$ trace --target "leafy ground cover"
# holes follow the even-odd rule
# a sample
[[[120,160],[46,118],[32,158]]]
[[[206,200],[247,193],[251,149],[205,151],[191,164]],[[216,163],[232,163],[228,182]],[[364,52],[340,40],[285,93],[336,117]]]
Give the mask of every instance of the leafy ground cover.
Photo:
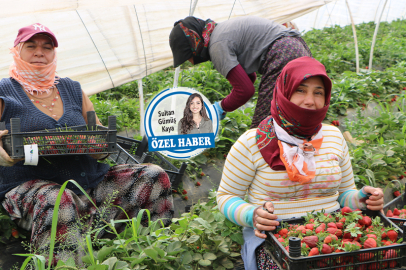
[[[369,51],[374,27],[373,23],[365,23],[357,26],[362,70],[359,74],[355,73],[355,55],[351,27],[335,27],[307,32],[304,38],[311,49],[314,57],[322,62],[333,79],[333,88],[331,106],[324,122],[338,124],[343,131],[349,131],[355,140],[348,142],[350,150],[356,183],[360,187],[366,184],[385,187],[394,180],[403,179],[406,166],[404,156],[406,152],[406,96],[403,92],[406,88],[406,22],[399,20],[391,23],[382,23],[374,54],[374,66],[379,69],[371,72],[366,68],[369,60]],[[190,213],[186,213],[169,227],[162,228],[158,222],[151,222],[148,227],[141,227],[137,218],[129,220],[127,229],[119,234],[110,228],[115,236],[111,239],[96,239],[90,235],[84,236],[84,245],[87,253],[85,269],[232,269],[239,252],[242,241],[241,228],[228,221],[219,211],[214,200],[214,192],[210,192],[209,202],[196,204]],[[100,120],[106,124],[108,115],[117,115],[118,130],[131,129],[139,130],[139,104],[137,82],[132,82],[91,97]],[[246,107],[227,114],[221,125],[215,148],[208,150],[201,155],[188,161],[188,174],[198,182],[204,173],[199,165],[224,158],[235,141],[250,126],[256,99],[255,95]],[[212,103],[225,97],[231,90],[228,81],[215,70],[209,61],[193,67],[185,63],[181,72],[180,86],[192,87],[202,92]],[[154,73],[143,79],[144,96],[146,104],[158,92],[173,85],[174,70],[169,68],[160,72]],[[82,269],[71,262],[60,263],[55,269]],[[46,269],[39,263],[44,257],[32,257],[33,261],[32,269]],[[12,224],[4,230],[6,237],[11,234]],[[355,117],[349,118],[347,114],[349,110],[353,111]],[[374,115],[364,114],[373,107]],[[179,161],[171,160],[175,165],[179,166]],[[259,77],[256,82],[256,89],[260,81]]]

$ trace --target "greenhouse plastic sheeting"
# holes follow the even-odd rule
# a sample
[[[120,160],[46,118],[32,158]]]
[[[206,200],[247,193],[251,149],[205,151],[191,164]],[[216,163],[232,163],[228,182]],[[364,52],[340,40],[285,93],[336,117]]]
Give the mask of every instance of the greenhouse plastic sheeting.
[[[9,50],[20,27],[36,23],[41,23],[49,27],[57,36],[60,46],[58,50],[58,70],[60,77],[69,77],[80,82],[86,94],[93,94],[149,75],[172,65],[172,56],[169,45],[168,37],[174,22],[189,15],[194,0],[180,0],[176,1],[162,0],[157,1],[137,0],[74,0],[21,0],[9,1],[1,0],[0,25],[2,30],[0,44],[0,77],[8,77],[8,68],[12,60]],[[294,20],[301,31],[333,25],[349,25],[350,21],[345,0],[334,1],[298,0],[199,0],[193,15],[203,19],[209,18],[221,22],[233,17],[249,15],[259,16],[282,23]],[[358,23],[377,20],[385,0],[348,0],[355,22]],[[406,0],[389,0],[382,19],[388,21],[406,16]]]
[[[314,28],[319,29],[336,25],[344,26],[352,24],[350,18],[345,0],[331,2],[322,7],[299,18],[293,20],[297,25],[300,31],[308,31]],[[348,2],[355,24],[359,24],[365,22],[378,21],[385,2],[385,0],[348,0]],[[396,19],[406,19],[406,0],[388,0],[382,16],[382,21],[386,21],[389,22]]]
[[[117,0],[113,1],[93,0],[52,0],[23,0],[7,1],[3,0],[0,11],[0,28],[2,29],[0,43],[0,77],[8,77],[8,69],[12,59],[9,50],[16,36],[18,29],[29,24],[40,23],[50,28],[55,34],[59,42],[58,55],[58,72],[61,77],[69,77],[80,82],[86,94],[93,94],[141,78],[170,66],[173,62],[168,37],[174,22],[188,16],[192,5],[190,0],[176,1]],[[317,9],[331,1],[299,0],[279,0],[275,1],[263,0],[199,0],[193,15],[205,19],[210,18],[218,22],[224,21],[231,17],[253,15],[275,20],[281,23],[289,21]]]

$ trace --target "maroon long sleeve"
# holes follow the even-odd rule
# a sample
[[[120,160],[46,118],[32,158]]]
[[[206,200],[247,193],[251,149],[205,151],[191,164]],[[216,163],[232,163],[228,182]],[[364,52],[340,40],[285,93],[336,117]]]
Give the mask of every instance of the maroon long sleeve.
[[[230,70],[226,77],[228,81],[229,81],[233,88],[231,92],[227,97],[222,100],[221,105],[224,111],[230,112],[235,110],[245,104],[255,93],[255,89],[253,84],[257,78],[255,73],[248,75],[239,63],[237,66]]]

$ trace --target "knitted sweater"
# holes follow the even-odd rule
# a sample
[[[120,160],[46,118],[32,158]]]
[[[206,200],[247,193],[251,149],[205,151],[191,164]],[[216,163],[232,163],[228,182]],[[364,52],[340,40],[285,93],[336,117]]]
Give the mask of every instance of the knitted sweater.
[[[316,164],[316,177],[306,184],[290,181],[286,171],[273,171],[263,158],[257,146],[255,137],[257,129],[252,129],[244,133],[233,146],[228,155],[226,160],[220,185],[217,194],[217,201],[221,212],[231,221],[244,227],[253,227],[252,218],[254,209],[267,201],[271,201],[274,205],[274,213],[281,219],[304,216],[307,212],[324,210],[328,213],[337,210],[342,206],[349,206],[353,208],[362,208],[366,206],[359,200],[367,195],[362,191],[356,189],[347,145],[341,133],[335,126],[323,125],[322,130],[324,138],[319,153],[315,154]],[[243,200],[247,192],[248,202]]]

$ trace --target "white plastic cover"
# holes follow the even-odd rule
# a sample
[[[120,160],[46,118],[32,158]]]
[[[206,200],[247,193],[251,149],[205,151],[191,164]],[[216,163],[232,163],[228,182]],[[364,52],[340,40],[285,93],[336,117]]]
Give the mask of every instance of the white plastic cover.
[[[385,1],[388,1],[382,16],[382,21],[386,21],[389,22],[393,20],[406,18],[406,0],[347,0],[354,20],[355,25],[365,22],[378,21]],[[299,18],[293,20],[298,26],[300,31],[308,31],[314,28],[319,29],[336,25],[344,26],[352,24],[345,1],[346,0],[340,0],[331,2],[322,7]]]
[[[17,0],[11,1],[1,0],[0,16],[1,37],[0,42],[0,78],[8,77],[8,68],[12,60],[9,50],[16,36],[18,29],[29,24],[40,23],[46,25],[55,33],[59,43],[58,54],[58,71],[60,76],[79,81],[87,94],[93,94],[149,75],[172,65],[172,56],[169,45],[168,37],[174,22],[189,15],[193,0],[113,0]],[[300,30],[308,30],[312,27],[320,28],[335,24],[345,25],[350,23],[345,1],[297,0],[199,0],[195,9],[194,16],[204,19],[210,18],[218,22],[224,21],[230,17],[253,15],[275,20],[282,23],[307,15],[296,20]],[[377,8],[386,0],[349,0],[350,6],[357,23],[374,20]],[[406,8],[406,0],[389,0],[387,15],[382,18],[386,21],[405,16]],[[328,3],[325,8],[317,9]]]
[[[188,16],[192,4],[192,0],[179,0],[175,1],[163,0],[114,0],[34,0],[23,0],[7,1],[3,0],[0,11],[0,27],[1,31],[0,48],[0,78],[8,77],[8,68],[12,60],[9,49],[13,44],[18,29],[29,24],[40,23],[50,28],[55,34],[59,42],[58,55],[58,72],[61,77],[69,77],[80,82],[86,94],[93,94],[140,78],[173,65],[172,55],[169,45],[169,34],[175,21]],[[275,20],[282,23],[286,22],[310,12],[331,1],[305,0],[279,0],[275,1],[263,0],[199,0],[195,9],[194,16],[204,19],[210,18],[218,22],[225,21],[230,17],[253,15]]]

